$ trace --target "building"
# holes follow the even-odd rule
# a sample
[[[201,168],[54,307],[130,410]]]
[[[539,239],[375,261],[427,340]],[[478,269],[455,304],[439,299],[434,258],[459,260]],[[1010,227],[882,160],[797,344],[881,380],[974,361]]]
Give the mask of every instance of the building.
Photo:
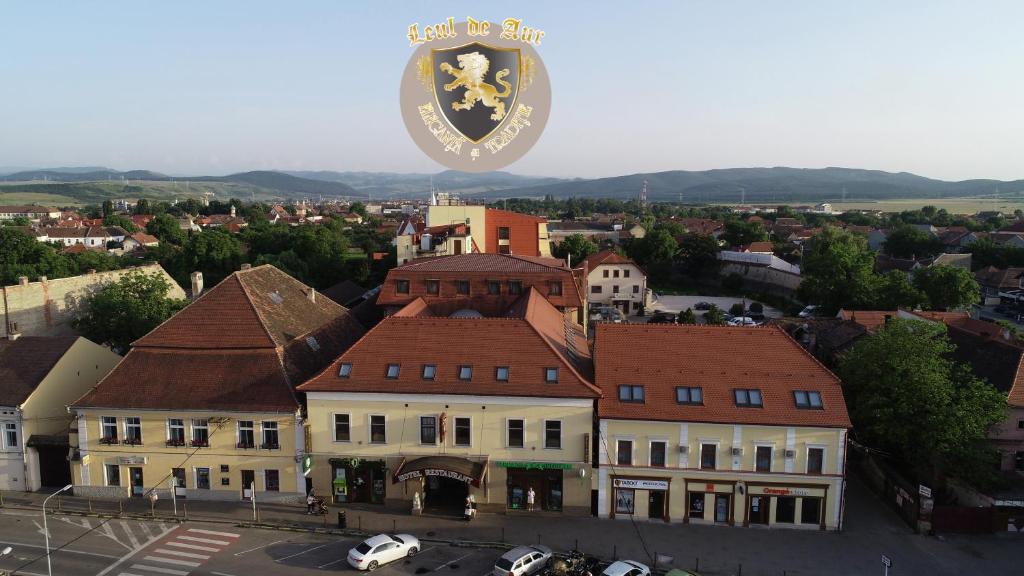
[[[54,208],[32,205],[19,205],[17,206],[0,206],[0,221],[7,220],[12,220],[18,218],[25,218],[36,223],[42,220],[58,219],[61,215],[61,211]]]
[[[271,265],[237,271],[168,320],[137,341],[122,362],[94,388],[70,406],[77,418],[77,445],[81,457],[72,466],[75,495],[97,497],[141,496],[155,489],[164,498],[172,482],[179,497],[226,500],[250,499],[254,486],[259,501],[301,500],[308,489],[300,463],[305,452],[306,425],[294,387],[326,366],[365,332],[345,309]]]
[[[648,291],[646,285],[646,276],[643,270],[632,260],[613,251],[603,251],[586,258],[580,267],[586,275],[587,299],[590,306],[597,305],[612,306],[619,309],[625,314],[641,314],[648,301]]]
[[[118,226],[87,226],[71,228],[43,228],[39,241],[58,242],[66,246],[80,244],[90,248],[106,248],[109,242],[121,243],[129,236],[128,232]]]
[[[433,309],[448,314],[464,309],[474,310],[485,316],[503,316],[508,308],[532,288],[536,290],[561,312],[577,323],[582,324],[585,317],[581,289],[573,272],[561,259],[498,254],[464,254],[460,255],[418,259],[390,270],[383,284],[377,303],[391,315],[420,297]]]
[[[489,253],[501,253],[528,256],[550,257],[550,239],[545,218],[503,210],[492,209],[477,205],[433,205],[428,208],[426,216],[426,228],[459,224],[464,224],[473,235],[480,252]]]
[[[143,266],[56,279],[39,278],[38,282],[29,282],[28,277],[20,277],[18,285],[6,286],[1,288],[0,309],[3,314],[5,338],[15,334],[23,336],[56,336],[77,334],[70,325],[86,299],[107,284],[117,282],[125,275],[134,271],[159,275],[169,284],[168,298],[185,299],[185,293],[158,263]]]
[[[1018,267],[1010,267],[1003,269],[990,266],[975,272],[974,276],[981,288],[983,300],[986,305],[1000,304],[1000,293],[1024,288],[1020,279],[1024,274],[1024,268]]]
[[[467,225],[459,223],[429,227],[421,227],[419,232],[409,226],[402,227],[409,232],[396,235],[395,240],[397,265],[402,265],[415,259],[444,256],[459,255],[467,253],[477,253],[481,252]]]
[[[28,337],[0,340],[0,447],[0,490],[38,491],[43,487],[60,487],[69,484],[69,426],[73,420],[65,407],[91,388],[117,364],[121,357],[106,348],[80,337],[66,336],[62,337]]]
[[[159,240],[154,236],[140,232],[136,232],[125,239],[122,244],[125,251],[132,251],[149,247],[154,247],[159,245]]]
[[[839,380],[780,329],[681,325],[598,324],[594,351],[596,383],[603,393],[599,403],[598,468],[595,477],[599,518],[641,518],[673,522],[834,530],[840,528],[844,487],[847,434],[850,424]]]
[[[797,289],[802,279],[799,266],[788,262],[772,254],[748,252],[726,251],[718,252],[718,258],[722,263],[719,274],[724,277],[732,274],[736,274],[742,277],[745,283],[761,288],[783,292],[791,292]]]
[[[580,327],[569,321],[534,287],[523,293],[504,318],[485,318],[469,312],[438,316],[421,297],[384,320],[328,368],[298,388],[306,394],[311,429],[314,488],[337,502],[368,502],[410,510],[417,499],[429,511],[462,511],[466,496],[471,494],[483,512],[524,509],[527,491],[534,489],[538,509],[589,514],[591,497],[589,474],[594,405],[599,393],[590,381],[590,355]]]

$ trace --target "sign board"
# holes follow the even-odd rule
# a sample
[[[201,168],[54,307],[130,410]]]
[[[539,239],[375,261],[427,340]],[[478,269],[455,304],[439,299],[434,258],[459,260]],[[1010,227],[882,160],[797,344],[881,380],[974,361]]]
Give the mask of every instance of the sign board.
[[[892,562],[890,558],[883,554],[882,556],[881,554],[882,564],[887,568],[888,568],[892,566]]]
[[[926,498],[932,498],[932,489],[923,485],[919,485],[919,494]]]
[[[536,469],[554,469],[569,470],[573,468],[573,464],[554,462],[526,462],[504,461],[498,461],[494,464],[500,468]]]
[[[143,456],[122,456],[117,458],[120,465],[145,465],[147,462],[147,458]]]
[[[794,488],[769,488],[767,487],[763,489],[763,493],[767,495],[794,496],[807,496],[811,494],[807,489]]]
[[[311,455],[303,455],[302,462],[302,467],[303,475],[308,477],[312,469],[313,464]]]
[[[473,482],[474,478],[470,475],[464,474],[456,471],[439,469],[428,469],[421,470],[413,470],[400,474],[396,478],[396,482],[404,481],[425,476],[432,476],[449,478],[468,483]]]
[[[616,488],[638,489],[645,490],[668,490],[669,486],[669,482],[660,480],[650,480],[621,478],[615,478],[612,485]]]

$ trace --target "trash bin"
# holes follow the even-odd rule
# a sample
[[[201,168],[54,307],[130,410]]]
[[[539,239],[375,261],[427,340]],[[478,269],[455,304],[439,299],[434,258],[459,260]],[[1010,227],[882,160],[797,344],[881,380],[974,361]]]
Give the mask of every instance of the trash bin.
[[[337,523],[339,529],[345,529],[347,525],[346,512],[344,511],[338,511],[337,516]]]

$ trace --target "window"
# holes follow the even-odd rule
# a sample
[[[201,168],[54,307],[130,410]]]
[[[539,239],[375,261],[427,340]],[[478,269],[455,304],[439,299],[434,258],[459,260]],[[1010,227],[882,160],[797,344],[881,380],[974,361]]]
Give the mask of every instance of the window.
[[[629,440],[618,440],[616,448],[616,460],[618,465],[627,466],[632,466],[633,441]]]
[[[498,227],[498,240],[510,240],[510,227]]]
[[[467,381],[472,379],[472,366],[464,365],[459,367],[458,377],[461,380]]]
[[[772,446],[757,446],[755,450],[755,470],[759,472],[771,472],[772,454]]]
[[[1018,429],[1020,429],[1024,430],[1024,419],[1020,420],[1018,420]]]
[[[619,401],[623,402],[644,403],[644,387],[640,385],[619,385],[618,390]]]
[[[694,518],[703,519],[705,516],[704,508],[705,500],[705,493],[700,492],[689,493],[689,517]]]
[[[620,291],[620,286],[618,285],[614,285],[612,286],[613,292],[614,294],[618,294]]]
[[[436,375],[436,365],[431,364],[427,364],[423,366],[422,373],[422,378],[425,380],[434,380]]]
[[[265,470],[265,490],[269,492],[276,492],[280,490],[279,470]]]
[[[310,349],[315,352],[320,350],[320,346],[318,340],[313,336],[308,336],[305,340]]]
[[[439,295],[440,284],[439,280],[426,280],[426,288],[427,294],[432,295]]]
[[[116,417],[108,416],[103,416],[101,419],[101,437],[100,442],[106,444],[113,444],[118,442],[117,421]]]
[[[203,489],[207,490],[210,489],[210,469],[206,467],[196,468],[196,489]]]
[[[562,282],[558,281],[554,281],[549,283],[549,289],[548,291],[549,295],[558,296],[562,295]]]
[[[391,363],[387,365],[386,372],[386,378],[391,379],[398,379],[400,372],[400,364]]]
[[[678,404],[703,405],[702,391],[702,387],[676,387],[676,399]]]
[[[544,447],[547,449],[561,449],[562,446],[561,439],[562,424],[560,420],[545,420],[545,442]]]
[[[256,447],[254,432],[254,422],[251,420],[239,420],[237,424],[238,429],[237,432],[238,437],[237,442],[237,447],[241,449],[251,449]]]
[[[370,443],[377,444],[382,444],[386,443],[386,421],[384,415],[370,415]]]
[[[456,289],[456,293],[460,295],[470,295],[470,282],[466,280],[456,280],[455,283]]]
[[[717,445],[712,443],[701,443],[701,456],[700,469],[716,469]]]
[[[334,442],[351,442],[351,437],[350,414],[334,414]]]
[[[396,281],[396,293],[401,294],[410,294],[410,284],[409,280],[400,280],[402,279]]]
[[[183,419],[177,418],[168,419],[168,435],[167,446],[185,446],[185,429]]]
[[[184,468],[172,468],[172,478],[174,486],[182,488],[186,488],[186,473]]]
[[[352,370],[352,363],[341,363],[339,369],[339,374],[338,372],[339,377],[346,378],[350,377]]]
[[[807,474],[823,474],[824,456],[825,449],[820,447],[813,447],[808,448],[807,459]]]
[[[558,383],[558,367],[550,367],[545,369],[545,382],[550,383]]]
[[[261,448],[266,449],[280,449],[279,438],[278,422],[274,421],[265,421],[261,423],[262,433],[262,443]]]
[[[592,285],[591,288],[591,293],[594,294],[601,294],[602,292],[602,286],[598,285]]]
[[[510,246],[507,244],[503,244],[498,246],[498,253],[501,254],[510,254]]]
[[[820,524],[821,516],[821,499],[815,498],[802,498],[802,505],[800,522],[804,524]]]
[[[120,466],[115,464],[105,464],[106,478],[106,482],[107,486],[121,486],[120,475]]]
[[[454,442],[455,446],[471,446],[471,419],[467,417],[456,417],[454,420]]]
[[[796,498],[792,497],[775,497],[776,517],[776,523],[794,523],[795,517]]]
[[[735,398],[735,402],[738,407],[762,407],[762,401],[760,389],[735,389],[734,392]]]
[[[511,448],[524,448],[525,426],[524,419],[509,419],[507,422],[507,445]]]
[[[437,417],[433,416],[422,416],[420,419],[420,444],[436,444],[437,434]]]
[[[630,276],[630,270],[626,269],[627,270],[623,270],[623,277],[625,278],[629,278]]]
[[[500,366],[496,368],[496,372],[495,377],[497,381],[509,381],[509,367],[505,366]]]
[[[619,278],[620,276],[620,271],[618,270],[614,270],[613,273],[613,277],[615,278]]]
[[[640,291],[640,286],[638,285],[633,285],[632,287],[632,291],[634,294],[638,294]]]
[[[195,447],[205,447],[209,445],[208,419],[192,419],[192,438],[191,445]]]
[[[125,435],[124,444],[133,445],[142,445],[142,436],[141,419],[138,417],[127,417],[124,419],[125,427]]]
[[[500,287],[501,285],[500,281],[492,280],[487,281],[488,293],[490,295],[500,295],[501,291]]]
[[[518,295],[522,293],[522,282],[517,280],[513,281],[509,281],[509,294],[514,295]]]
[[[667,446],[665,441],[650,441],[649,465],[652,467],[666,467],[666,458]]]
[[[802,409],[823,409],[823,406],[820,392],[816,391],[802,391],[798,390],[793,392],[797,408]]]
[[[606,269],[604,270],[603,271],[603,278],[608,278],[609,276],[609,271],[610,270]]]
[[[631,515],[634,513],[635,491],[631,489],[616,489],[616,514],[624,514]]]
[[[16,423],[4,423],[4,443],[6,448],[18,448],[18,436]]]

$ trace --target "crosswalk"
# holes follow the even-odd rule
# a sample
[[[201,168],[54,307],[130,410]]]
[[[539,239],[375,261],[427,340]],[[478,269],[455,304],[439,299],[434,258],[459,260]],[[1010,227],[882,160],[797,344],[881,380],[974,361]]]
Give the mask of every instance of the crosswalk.
[[[214,554],[237,541],[239,534],[228,532],[191,528],[180,532],[174,536],[157,544],[154,548],[147,551],[143,557],[134,559],[134,563],[127,567],[117,576],[187,576],[193,569],[197,568]]]

